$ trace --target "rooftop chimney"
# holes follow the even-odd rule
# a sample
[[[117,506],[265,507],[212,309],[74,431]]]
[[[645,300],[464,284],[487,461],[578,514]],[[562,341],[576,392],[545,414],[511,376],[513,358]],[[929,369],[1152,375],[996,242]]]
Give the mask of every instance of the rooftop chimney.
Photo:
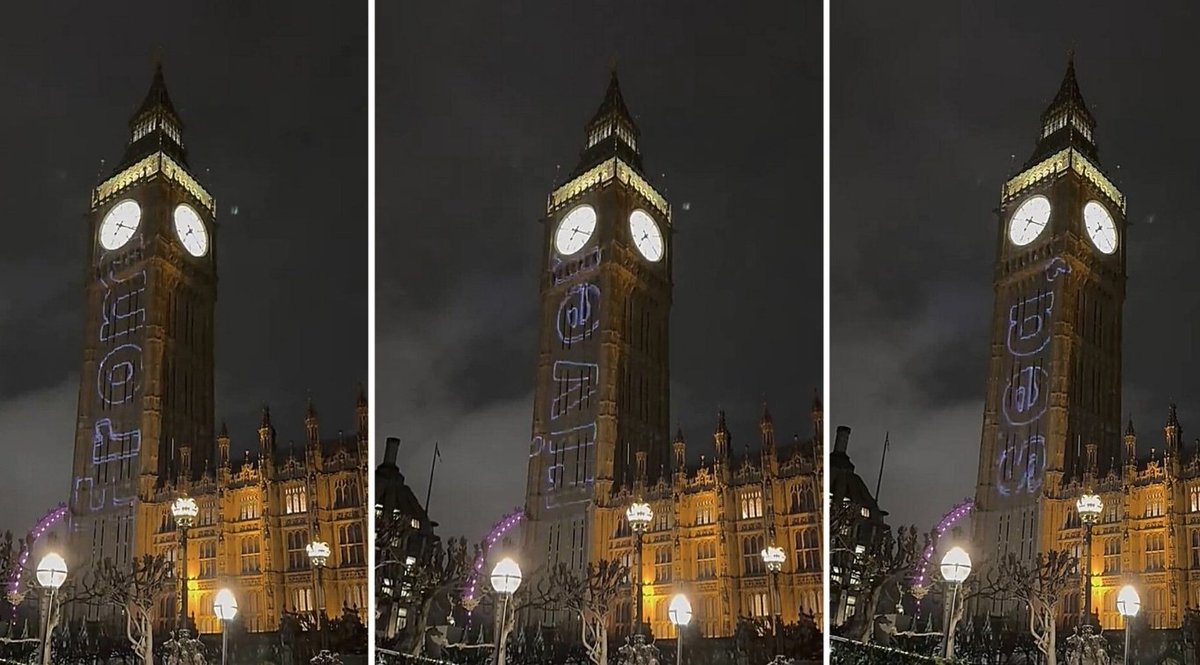
[[[842,425],[837,427],[836,433],[835,446],[834,450],[839,453],[846,454],[851,427]]]
[[[384,459],[384,463],[396,467],[397,463],[398,450],[400,446],[400,439],[396,437],[387,437],[386,442],[386,446]]]

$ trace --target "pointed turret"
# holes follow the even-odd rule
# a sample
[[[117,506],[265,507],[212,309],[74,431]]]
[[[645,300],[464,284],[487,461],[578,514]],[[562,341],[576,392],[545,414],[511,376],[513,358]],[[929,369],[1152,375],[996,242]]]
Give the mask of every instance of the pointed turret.
[[[356,413],[358,428],[357,433],[361,441],[365,441],[367,437],[369,424],[368,421],[368,400],[364,386],[360,382],[358,395],[356,403]]]
[[[263,406],[261,423],[258,431],[261,451],[264,457],[271,459],[274,451],[275,435],[275,430],[272,424],[270,412],[268,404]]]
[[[681,425],[679,425],[673,443],[674,470],[677,481],[686,477],[686,443]]]
[[[228,468],[230,465],[230,438],[226,422],[223,421],[217,438],[219,457],[219,463],[221,468]]]
[[[814,459],[820,461],[823,455],[823,404],[818,389],[814,388],[813,395],[813,399],[810,413],[813,426],[813,437]]]
[[[718,411],[718,417],[716,426],[714,432],[714,442],[716,450],[716,454],[718,462],[728,460],[730,451],[731,436],[727,428],[725,411],[723,409]]]
[[[1177,407],[1173,402],[1169,407],[1167,420],[1164,426],[1164,436],[1167,454],[1177,454],[1180,448],[1182,437],[1182,429],[1177,416]]]
[[[611,71],[609,83],[603,100],[586,127],[586,141],[578,165],[570,177],[574,178],[605,161],[614,157],[619,158],[638,172],[642,173],[642,162],[638,144],[640,133],[635,122],[624,101],[615,65]]]
[[[317,413],[312,398],[308,397],[305,424],[307,435],[308,445],[319,445],[320,440],[319,431],[319,422]]]
[[[1124,445],[1125,467],[1125,475],[1128,477],[1136,474],[1137,464],[1136,447],[1137,443],[1136,438],[1136,434],[1132,417],[1129,420],[1123,439]]]
[[[130,138],[125,154],[117,170],[120,170],[160,150],[187,167],[186,153],[182,137],[183,123],[170,98],[166,85],[161,62],[157,62],[150,87],[142,103],[131,117],[129,122]]]
[[[1069,147],[1077,149],[1088,158],[1098,163],[1098,153],[1094,140],[1095,120],[1083,99],[1076,77],[1073,51],[1068,56],[1067,68],[1057,94],[1041,116],[1041,131],[1036,150],[1027,167],[1039,162],[1049,156]]]

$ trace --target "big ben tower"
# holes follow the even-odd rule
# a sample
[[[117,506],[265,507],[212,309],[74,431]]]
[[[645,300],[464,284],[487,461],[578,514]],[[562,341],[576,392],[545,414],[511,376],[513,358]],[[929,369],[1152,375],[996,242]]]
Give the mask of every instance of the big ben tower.
[[[121,564],[141,553],[135,551],[137,503],[175,470],[176,450],[189,445],[200,461],[211,457],[213,442],[213,338],[216,289],[216,232],[214,199],[190,172],[183,137],[183,124],[171,101],[159,65],[146,97],[129,121],[129,140],[122,159],[109,177],[94,188],[87,220],[86,311],[70,504],[71,530],[68,558],[72,569],[81,570],[104,557]]]
[[[672,286],[671,210],[665,199],[644,177],[638,127],[625,104],[614,69],[604,99],[586,127],[584,146],[578,164],[566,181],[549,195],[544,223],[540,283],[540,335],[526,501],[525,557],[531,569],[564,563],[578,570],[591,560],[592,510],[620,489],[634,486],[639,453],[645,453],[651,482],[670,469],[668,339]]]
[[[1126,278],[1126,200],[1101,167],[1095,136],[1096,123],[1078,88],[1072,57],[1056,96],[1042,115],[1040,133],[1034,153],[1022,170],[1005,183],[1000,201],[993,283],[995,295],[985,409],[977,480],[974,542],[984,560],[1014,554],[1027,562],[1049,546],[1049,535],[1056,526],[1047,514],[1047,497],[1093,470],[1101,478],[1120,454],[1122,312]],[[1095,444],[1099,469],[1088,469],[1087,447]]]

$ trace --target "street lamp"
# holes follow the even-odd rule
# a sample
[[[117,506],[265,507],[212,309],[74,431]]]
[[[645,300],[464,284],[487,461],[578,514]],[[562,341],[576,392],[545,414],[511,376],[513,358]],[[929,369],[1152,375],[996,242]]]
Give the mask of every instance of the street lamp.
[[[1129,651],[1129,624],[1133,618],[1137,615],[1140,609],[1140,598],[1136,589],[1131,585],[1125,585],[1119,592],[1117,602],[1117,608],[1119,613],[1124,619],[1125,643],[1125,648],[1123,656],[1123,663],[1128,663]]]
[[[944,657],[948,660],[953,660],[954,637],[952,624],[959,586],[966,580],[971,571],[971,561],[967,552],[960,547],[956,546],[945,553],[940,565],[940,570],[943,578],[948,584],[950,588],[950,601],[946,606],[944,623],[945,631],[945,648]]]
[[[497,563],[492,572],[490,578],[491,585],[501,599],[500,611],[497,616],[496,639],[496,665],[504,665],[505,659],[504,653],[507,634],[507,617],[509,600],[521,584],[522,578],[520,567],[513,559],[506,557]]]
[[[1091,594],[1092,542],[1092,527],[1098,521],[1103,510],[1103,503],[1101,498],[1098,494],[1084,493],[1078,500],[1076,505],[1078,514],[1085,528],[1085,558],[1081,573],[1083,580],[1084,595],[1082,608],[1083,614],[1081,625],[1086,625],[1090,623],[1091,615]]]
[[[187,548],[187,538],[189,529],[194,525],[198,512],[198,506],[196,501],[189,497],[181,496],[176,499],[171,507],[171,513],[181,534],[181,546],[182,556],[180,564],[181,590],[180,611],[177,628],[187,627],[188,611],[187,567],[188,563]]]
[[[688,599],[683,593],[678,593],[672,599],[669,605],[668,613],[671,621],[676,627],[677,635],[676,634],[677,652],[675,665],[681,665],[682,661],[682,650],[683,630],[689,624],[692,617],[692,609]]]
[[[40,586],[48,592],[47,605],[45,623],[43,627],[42,653],[41,664],[50,665],[51,647],[51,634],[55,611],[54,605],[56,592],[63,585],[68,571],[66,563],[62,556],[54,552],[49,552],[40,561],[36,570],[36,577]]]
[[[786,559],[786,555],[782,547],[775,546],[769,546],[761,551],[761,557],[772,577],[772,598],[773,630],[775,638],[776,654],[781,653],[781,636],[780,632],[781,622],[781,604],[778,580],[779,574]]]
[[[649,526],[653,519],[653,512],[649,504],[644,502],[633,502],[627,510],[626,516],[631,528],[635,532],[636,552],[636,569],[635,573],[636,585],[636,620],[634,634],[640,634],[643,612],[642,574],[643,563],[642,558],[642,534]]]
[[[228,622],[233,620],[238,611],[238,607],[236,599],[232,591],[227,588],[222,588],[217,593],[213,603],[214,612],[220,621],[222,629],[222,652],[221,661],[222,665],[226,665]]]
[[[306,551],[311,563],[315,570],[314,583],[317,608],[317,630],[320,637],[322,649],[327,648],[325,631],[323,627],[325,609],[323,579],[323,570],[327,563],[331,552],[330,546],[324,541],[313,541],[306,546]]]

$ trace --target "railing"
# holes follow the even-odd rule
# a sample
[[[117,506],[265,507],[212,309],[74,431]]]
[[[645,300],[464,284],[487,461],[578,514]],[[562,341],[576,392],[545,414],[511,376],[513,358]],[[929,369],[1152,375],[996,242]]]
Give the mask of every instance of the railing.
[[[944,664],[950,662],[943,659],[906,652],[901,650],[883,646],[863,643],[836,636],[830,636],[830,663],[837,665],[923,665]]]

